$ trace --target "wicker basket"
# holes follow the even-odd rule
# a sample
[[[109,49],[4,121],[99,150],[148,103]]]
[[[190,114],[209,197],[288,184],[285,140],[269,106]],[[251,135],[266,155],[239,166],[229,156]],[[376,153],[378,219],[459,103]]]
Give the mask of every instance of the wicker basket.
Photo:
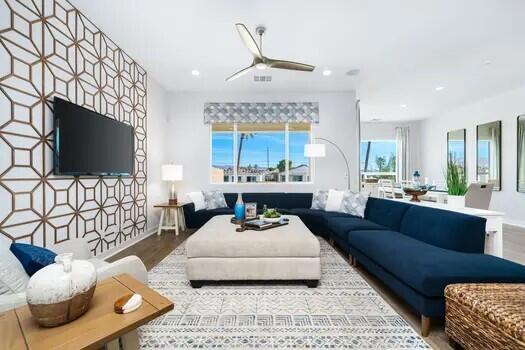
[[[447,286],[445,290],[446,306],[446,335],[465,349],[525,349],[525,284],[456,284]]]

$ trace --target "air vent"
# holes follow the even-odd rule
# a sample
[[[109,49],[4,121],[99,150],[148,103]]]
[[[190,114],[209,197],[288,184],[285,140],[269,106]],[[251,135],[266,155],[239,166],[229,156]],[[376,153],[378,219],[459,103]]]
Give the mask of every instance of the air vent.
[[[258,75],[254,76],[254,82],[271,82],[272,80],[272,76],[256,76]]]

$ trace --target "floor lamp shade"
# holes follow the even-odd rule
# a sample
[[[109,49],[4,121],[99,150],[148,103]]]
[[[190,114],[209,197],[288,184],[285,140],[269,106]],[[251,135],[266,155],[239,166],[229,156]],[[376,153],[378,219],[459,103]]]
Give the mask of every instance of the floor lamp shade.
[[[169,195],[169,204],[177,204],[177,195],[175,189],[175,181],[179,181],[183,180],[183,165],[165,164],[167,165],[162,165],[161,170],[161,177],[163,181],[170,181],[171,185]]]
[[[312,158],[325,157],[326,155],[326,148],[325,144],[305,144],[304,149],[304,156],[308,158]]]

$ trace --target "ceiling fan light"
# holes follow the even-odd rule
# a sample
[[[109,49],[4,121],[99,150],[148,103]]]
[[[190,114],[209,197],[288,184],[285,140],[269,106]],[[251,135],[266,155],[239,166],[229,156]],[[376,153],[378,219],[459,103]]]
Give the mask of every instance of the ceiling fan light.
[[[267,65],[265,63],[261,62],[257,63],[256,62],[255,66],[257,69],[262,70],[266,69],[267,67]]]

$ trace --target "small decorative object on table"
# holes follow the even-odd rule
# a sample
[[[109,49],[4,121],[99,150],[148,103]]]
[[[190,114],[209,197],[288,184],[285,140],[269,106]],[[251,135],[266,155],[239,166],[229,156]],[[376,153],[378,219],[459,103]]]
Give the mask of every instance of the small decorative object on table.
[[[409,200],[412,202],[418,202],[422,201],[417,197],[420,196],[425,195],[427,192],[427,190],[422,188],[414,188],[406,187],[404,188],[403,189],[404,193],[408,195],[410,195],[413,197]]]
[[[280,221],[281,219],[281,214],[275,209],[267,209],[263,212],[262,219],[263,221],[267,223],[276,223]]]
[[[245,216],[245,206],[242,199],[242,194],[240,193],[239,192],[236,203],[234,207],[234,212],[235,218],[237,221],[244,220]]]
[[[95,268],[90,262],[82,260],[73,260],[73,255],[69,253],[58,255],[55,259],[55,263],[47,266],[41,269],[34,274],[29,281],[26,293],[28,306],[36,322],[45,327],[55,327],[72,321],[79,317],[87,311],[97,283],[97,276]]]
[[[114,305],[114,309],[117,314],[124,314],[132,312],[138,309],[142,304],[142,296],[139,294],[132,294],[130,293],[119,298],[115,301]]]
[[[245,220],[248,220],[257,218],[257,203],[253,202],[255,203],[245,203]]]

